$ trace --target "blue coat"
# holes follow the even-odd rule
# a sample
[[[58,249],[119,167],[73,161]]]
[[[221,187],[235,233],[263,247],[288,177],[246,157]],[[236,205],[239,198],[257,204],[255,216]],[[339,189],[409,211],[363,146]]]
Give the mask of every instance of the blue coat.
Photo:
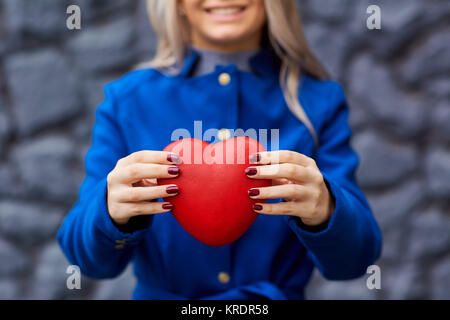
[[[317,132],[320,144],[316,149],[311,135],[305,126],[291,113],[286,104],[278,81],[279,70],[268,49],[262,48],[250,61],[254,73],[239,71],[234,64],[219,66],[211,73],[196,77],[189,76],[200,56],[194,49],[188,51],[182,71],[179,75],[169,75],[154,69],[133,71],[105,86],[105,101],[97,108],[91,147],[85,158],[86,177],[79,191],[79,199],[65,219],[57,235],[60,246],[71,263],[79,266],[85,275],[94,278],[112,278],[117,276],[133,261],[137,284],[133,295],[133,299],[247,299],[258,298],[281,299],[302,299],[314,266],[329,280],[350,279],[364,275],[368,266],[374,263],[381,251],[381,233],[368,204],[355,179],[358,157],[349,144],[351,133],[347,120],[348,110],[343,90],[337,82],[317,80],[307,75],[301,75],[299,99]],[[246,233],[234,243],[221,247],[211,247],[198,242],[181,227],[170,213],[144,216],[134,220],[135,227],[128,231],[118,229],[109,216],[106,203],[107,186],[106,177],[119,159],[139,150],[161,150],[171,142],[171,133],[178,128],[185,128],[192,132],[195,120],[202,120],[203,131],[210,128],[249,129],[280,129],[279,149],[296,151],[314,158],[331,190],[337,205],[328,226],[320,231],[307,230],[297,217],[260,215]],[[232,80],[227,84],[218,80],[221,73],[228,73]]]

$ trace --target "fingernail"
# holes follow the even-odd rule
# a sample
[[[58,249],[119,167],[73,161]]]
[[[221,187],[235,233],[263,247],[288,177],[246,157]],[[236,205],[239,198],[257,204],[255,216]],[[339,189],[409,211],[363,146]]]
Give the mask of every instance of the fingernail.
[[[171,194],[175,194],[179,192],[179,190],[178,186],[170,186],[166,188],[166,193]]]
[[[168,173],[171,175],[178,175],[180,171],[181,170],[177,167],[169,167],[168,169]]]
[[[250,155],[249,160],[250,163],[256,163],[260,161],[261,159],[261,155],[257,153],[258,154],[254,154]]]
[[[254,210],[257,211],[261,211],[263,209],[262,205],[258,204],[254,204],[253,207]]]
[[[251,189],[249,190],[248,191],[248,195],[251,196],[258,196],[260,193],[259,189]]]
[[[179,156],[175,154],[170,154],[168,155],[167,156],[167,161],[178,164],[181,162]]]
[[[162,205],[162,208],[166,210],[168,209],[172,209],[173,208],[173,204],[169,203],[166,203]]]
[[[252,176],[257,174],[257,169],[255,168],[246,168],[245,170],[245,174],[249,176]]]

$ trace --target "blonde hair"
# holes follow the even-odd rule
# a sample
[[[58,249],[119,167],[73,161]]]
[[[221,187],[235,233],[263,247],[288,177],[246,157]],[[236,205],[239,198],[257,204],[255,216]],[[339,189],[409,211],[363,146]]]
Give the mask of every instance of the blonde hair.
[[[298,96],[299,82],[301,72],[305,72],[318,79],[328,79],[328,74],[310,50],[303,31],[300,17],[294,0],[264,0],[267,17],[266,31],[270,46],[281,61],[279,81],[287,104],[292,113],[308,128],[317,146],[319,141],[316,131],[300,103]],[[178,7],[178,0],[147,0],[147,8],[151,23],[158,37],[157,51],[155,56],[150,62],[137,66],[141,67],[166,68],[171,72],[175,73],[180,71],[183,65],[184,54],[186,46],[190,44],[189,22],[181,16]]]

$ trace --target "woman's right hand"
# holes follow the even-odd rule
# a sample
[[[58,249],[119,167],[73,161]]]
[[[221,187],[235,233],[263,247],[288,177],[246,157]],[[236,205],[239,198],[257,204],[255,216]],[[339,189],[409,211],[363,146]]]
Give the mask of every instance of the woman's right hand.
[[[163,197],[169,197],[178,194],[178,186],[174,185],[157,186],[157,179],[162,178],[172,178],[179,175],[179,168],[175,165],[180,163],[180,158],[175,154],[169,152],[157,151],[139,151],[119,160],[114,169],[107,175],[107,203],[108,211],[113,221],[118,224],[126,224],[132,216],[155,214],[170,211],[174,206],[168,202],[151,202],[149,201]]]

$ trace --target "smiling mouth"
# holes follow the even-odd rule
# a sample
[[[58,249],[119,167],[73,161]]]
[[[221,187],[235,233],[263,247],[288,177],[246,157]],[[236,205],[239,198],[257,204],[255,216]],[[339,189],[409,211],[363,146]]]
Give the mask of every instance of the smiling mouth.
[[[229,16],[237,14],[242,12],[247,8],[244,6],[232,6],[228,7],[223,7],[209,8],[205,9],[206,12],[212,14],[216,15]]]

